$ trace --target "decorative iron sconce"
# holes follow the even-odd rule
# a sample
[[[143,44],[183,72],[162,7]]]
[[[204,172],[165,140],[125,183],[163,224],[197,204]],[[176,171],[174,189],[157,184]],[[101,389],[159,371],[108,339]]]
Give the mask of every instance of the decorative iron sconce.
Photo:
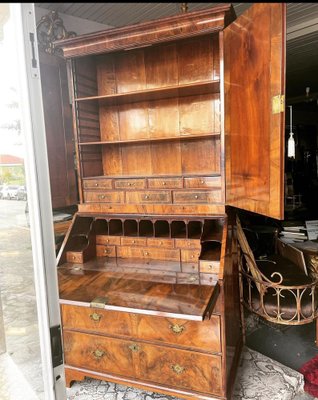
[[[59,17],[57,11],[50,11],[47,15],[43,16],[37,24],[37,37],[38,41],[39,49],[47,53],[52,54],[61,54],[61,50],[57,48],[54,48],[54,41],[75,37],[76,33],[71,31],[67,32],[64,26],[63,20]]]

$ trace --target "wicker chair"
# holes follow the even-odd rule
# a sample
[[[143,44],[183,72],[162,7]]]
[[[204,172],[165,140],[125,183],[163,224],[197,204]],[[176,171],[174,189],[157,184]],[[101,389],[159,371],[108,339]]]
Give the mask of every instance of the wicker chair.
[[[314,276],[307,275],[299,266],[288,259],[278,254],[264,260],[256,260],[245,235],[238,217],[237,219],[238,257],[239,263],[240,297],[241,304],[250,311],[271,322],[280,324],[291,325],[299,325],[312,322],[316,319],[318,312],[318,296],[317,289],[318,279]],[[316,329],[316,344],[318,341],[318,335]]]

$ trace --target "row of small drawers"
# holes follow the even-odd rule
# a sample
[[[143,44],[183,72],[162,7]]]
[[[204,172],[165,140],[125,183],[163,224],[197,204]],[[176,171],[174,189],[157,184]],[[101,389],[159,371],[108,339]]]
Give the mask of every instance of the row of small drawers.
[[[84,191],[84,201],[87,203],[91,202],[94,203],[98,202],[105,203],[125,203],[129,204],[152,203],[172,203],[176,204],[193,203],[220,203],[222,199],[222,194],[220,189],[204,191],[185,191],[187,190],[179,191],[139,191],[130,192],[118,191]]]
[[[149,178],[113,179],[109,178],[97,179],[83,179],[83,185],[84,189],[134,189],[132,190],[141,189],[154,189],[171,188],[169,189],[187,188],[191,189],[196,188],[221,189],[221,179],[220,175],[215,177],[185,177]]]
[[[145,247],[147,248],[128,246],[114,246],[96,245],[96,253],[97,257],[103,257],[101,256],[124,258],[138,258],[148,260],[159,260],[174,261],[183,263],[186,265],[181,267],[183,272],[196,271],[200,268],[200,272],[213,273],[219,273],[220,261],[203,260],[199,260],[200,252],[199,250],[161,249],[153,247]]]

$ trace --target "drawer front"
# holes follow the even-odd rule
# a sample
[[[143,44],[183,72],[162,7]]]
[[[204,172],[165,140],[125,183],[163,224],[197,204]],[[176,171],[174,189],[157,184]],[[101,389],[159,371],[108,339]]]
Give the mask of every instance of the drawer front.
[[[147,244],[147,240],[146,238],[128,237],[121,237],[121,244],[124,245],[142,246],[146,246]]]
[[[128,192],[126,193],[126,197],[127,203],[160,203],[171,203],[171,193],[168,191],[145,191],[143,192]]]
[[[124,201],[124,192],[97,192],[84,191],[84,201],[87,202],[93,202],[112,203],[123,203]]]
[[[220,261],[215,261],[199,260],[200,270],[200,272],[211,273],[218,273],[219,271],[220,265]]]
[[[66,254],[66,258],[67,262],[74,263],[84,263],[83,252],[77,252],[67,251]]]
[[[148,238],[147,241],[147,245],[153,247],[159,247],[170,248],[174,248],[174,239],[170,239],[152,238]]]
[[[148,181],[148,187],[152,189],[156,189],[175,188],[181,188],[183,187],[183,183],[182,178],[149,178]]]
[[[198,177],[184,178],[184,187],[187,188],[213,188],[220,189],[221,187],[221,177],[219,176],[217,177]]]
[[[205,355],[185,350],[178,350],[154,345],[140,344],[139,353],[140,365],[140,369],[143,379],[162,384],[172,386],[176,388],[192,390],[200,392],[210,393],[217,396],[221,395],[222,391],[222,374],[221,357],[214,355]]]
[[[202,192],[195,191],[197,192],[191,191],[175,191],[173,194],[173,201],[175,204],[190,203],[206,203],[221,202],[221,191],[219,190],[215,190],[213,191],[200,191]]]
[[[95,308],[67,305],[61,305],[61,311],[63,327],[64,330],[80,330],[85,332],[123,336],[130,337],[133,333],[133,322],[130,314],[122,312],[112,311],[107,311]]]
[[[181,260],[187,262],[193,262],[193,261],[197,262],[200,255],[200,251],[198,250],[181,250]]]
[[[65,364],[72,366],[97,371],[135,377],[134,367],[135,363],[133,361],[134,354],[130,347],[133,343],[119,339],[112,339],[98,335],[95,335],[64,330],[63,331]]]
[[[96,244],[111,245],[120,245],[120,237],[118,236],[97,235],[96,235]]]
[[[179,250],[175,250],[155,248],[147,248],[139,247],[134,248],[134,247],[123,246],[117,248],[117,257],[122,258],[135,258],[152,259],[165,260],[176,261],[180,261],[180,254]]]
[[[147,315],[139,315],[136,321],[136,337],[142,339],[164,343],[182,347],[193,348],[200,350],[217,353],[221,353],[221,342],[220,317],[216,315],[212,315],[210,320],[205,320],[199,322],[179,319],[145,316]]]
[[[98,179],[100,180],[95,179],[92,179],[88,180],[83,180],[83,185],[84,189],[112,189],[112,180],[110,179]]]
[[[199,270],[198,262],[183,262],[182,260],[182,264],[181,268],[182,272],[187,273],[197,273]]]
[[[96,256],[99,257],[116,257],[116,248],[115,246],[97,245],[96,246]]]
[[[199,239],[175,239],[175,245],[177,248],[192,249],[201,249],[201,244]]]
[[[114,185],[115,189],[142,189],[146,187],[145,180],[143,179],[120,179],[114,181]]]

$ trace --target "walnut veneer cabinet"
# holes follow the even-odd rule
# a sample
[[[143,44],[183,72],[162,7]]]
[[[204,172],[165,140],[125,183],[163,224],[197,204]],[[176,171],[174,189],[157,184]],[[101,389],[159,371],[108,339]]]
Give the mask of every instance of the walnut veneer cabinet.
[[[283,163],[283,113],[280,107],[284,86],[284,4],[255,4],[236,21],[231,5],[227,5],[121,28],[112,29],[58,42],[68,60],[73,94],[73,114],[79,176],[80,205],[60,251],[58,269],[67,385],[88,376],[190,399],[230,399],[242,345],[234,219],[227,204],[279,218],[282,212]]]

